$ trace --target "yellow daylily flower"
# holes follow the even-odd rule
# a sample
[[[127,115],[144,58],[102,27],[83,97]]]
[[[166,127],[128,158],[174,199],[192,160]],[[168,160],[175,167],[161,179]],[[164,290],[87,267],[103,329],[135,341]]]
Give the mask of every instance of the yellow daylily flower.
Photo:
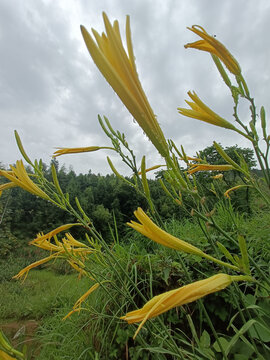
[[[60,241],[58,240],[56,235],[60,232],[68,229],[73,226],[82,225],[78,223],[72,224],[66,224],[61,226],[46,234],[40,233],[37,236],[33,241],[29,242],[29,244],[34,245],[40,248],[51,252],[51,255],[45,258],[35,262],[27,266],[23,269],[16,275],[13,277],[16,279],[22,278],[24,275],[24,279],[26,278],[30,270],[36,267],[53,259],[61,257],[66,257],[67,254],[70,253],[74,256],[80,256],[83,260],[86,255],[95,252],[95,250],[82,243],[78,241],[70,234],[66,233],[64,238]],[[79,271],[79,266],[74,265],[75,263],[73,258],[72,260],[68,260],[72,267],[78,271],[82,274],[84,273],[82,269]],[[55,243],[50,242],[53,237]],[[79,260],[76,262],[81,263]]]
[[[27,266],[21,270],[20,269],[19,273],[14,276],[13,277],[13,278],[19,280],[17,279],[23,278],[23,282],[25,280],[30,270],[53,259],[57,257],[58,256],[58,252],[47,257],[37,261]]]
[[[73,309],[61,320],[65,320],[69,317],[75,312],[77,312],[81,310],[81,304],[86,300],[88,296],[98,288],[100,284],[98,283],[96,283],[81,296],[76,302],[73,307]]]
[[[193,92],[193,94],[190,90],[188,93],[189,97],[193,100],[193,102],[185,100],[185,101],[191,108],[192,109],[178,108],[177,107],[178,112],[182,115],[209,123],[213,125],[218,126],[236,131],[237,131],[237,128],[232,124],[218,115],[202,102],[195,92]]]
[[[232,165],[220,165],[202,164],[194,164],[189,168],[188,173],[191,175],[199,171],[227,171],[232,170],[234,169]]]
[[[74,226],[80,226],[83,224],[79,223],[72,223],[68,224],[62,225],[58,227],[46,234],[41,233],[37,234],[37,238],[28,243],[30,244],[34,244],[32,245],[40,244],[45,240],[49,240],[56,235],[61,232],[69,229]]]
[[[249,187],[249,185],[239,185],[235,186],[227,190],[224,194],[225,197],[229,199],[230,199],[230,197],[229,193],[236,190],[240,188],[247,187]]]
[[[214,176],[211,177],[215,180],[221,180],[222,179],[224,175],[220,173],[221,174],[218,174]]]
[[[5,352],[1,350],[0,351],[0,359],[3,360],[16,360],[16,358],[9,355]]]
[[[205,256],[204,252],[192,245],[171,235],[165,231],[161,229],[147,216],[143,210],[139,207],[134,213],[136,217],[140,222],[139,223],[132,221],[126,225],[128,225],[145,236],[158,243],[165,246],[173,249],[178,250],[200,256]]]
[[[8,183],[7,183],[0,185],[0,197],[2,193],[2,191],[3,191],[10,188],[18,186],[14,183],[10,182]]]
[[[186,44],[184,48],[194,48],[200,50],[205,51],[217,56],[224,64],[231,73],[235,75],[241,75],[241,70],[240,66],[237,61],[222,43],[218,41],[215,37],[211,36],[207,33],[203,27],[194,24],[191,28],[187,28],[199,36],[203,39],[195,42]]]
[[[157,316],[175,307],[190,303],[205,296],[223,289],[230,285],[232,281],[251,280],[250,276],[231,276],[226,274],[220,273],[209,278],[191,283],[180,288],[163,293],[154,297],[149,301],[140,309],[129,312],[120,319],[126,320],[129,324],[139,322],[141,322],[133,338],[135,338],[145,322],[149,319]]]
[[[134,229],[155,242],[170,248],[187,253],[193,254],[204,258],[234,270],[239,270],[239,268],[233,265],[226,263],[207,254],[198,248],[168,233],[157,226],[145,213],[140,207],[134,213],[140,223],[133,221],[126,224]]]
[[[78,153],[87,152],[93,152],[102,149],[106,149],[115,150],[114,148],[110,147],[91,146],[89,147],[70,148],[57,148],[58,150],[54,152],[53,157],[54,158],[58,157],[56,156],[61,156],[61,155]]]
[[[81,307],[82,302],[84,302],[89,295],[98,288],[100,284],[98,283],[95,284],[86,291],[76,302],[73,307],[73,309],[75,309]]]
[[[0,175],[5,177],[9,180],[15,185],[13,186],[18,186],[31,193],[47,200],[49,200],[50,199],[48,195],[42,190],[32,181],[27,173],[23,164],[22,160],[18,160],[16,163],[16,167],[10,166],[10,167],[12,171],[10,171],[0,170]]]
[[[77,253],[78,254],[82,256],[89,253],[93,253],[95,250],[80,242],[74,239],[74,238],[70,233],[66,233],[64,238],[60,241],[57,238],[55,234],[54,236],[54,240],[55,244],[51,242],[51,238],[47,238],[46,235],[38,234],[37,238],[30,242],[29,244],[34,245],[45,250],[47,250],[53,252],[57,252],[58,255],[63,254],[67,252],[71,252],[73,254]]]
[[[145,173],[147,173],[147,172],[155,170],[161,167],[167,166],[165,164],[163,165],[155,165],[149,168],[145,169]],[[139,170],[138,175],[140,175],[143,173],[140,171]]]
[[[107,81],[112,87],[126,107],[162,156],[167,156],[168,152],[167,142],[141,85],[136,68],[131,38],[130,21],[129,15],[126,18],[126,31],[127,53],[123,45],[120,33],[118,21],[114,21],[113,26],[106,15],[103,11],[103,17],[106,33],[99,35],[97,31],[92,29],[95,41],[84,26],[80,26],[85,43],[90,54],[95,63]]]

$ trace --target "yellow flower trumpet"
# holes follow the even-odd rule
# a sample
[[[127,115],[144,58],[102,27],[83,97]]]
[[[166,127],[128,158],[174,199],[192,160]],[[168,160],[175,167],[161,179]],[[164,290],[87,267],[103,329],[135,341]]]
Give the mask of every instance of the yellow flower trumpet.
[[[27,173],[23,164],[22,160],[18,160],[16,163],[16,167],[10,166],[10,167],[12,171],[10,171],[0,170],[0,176],[3,176],[7,178],[10,182],[14,184],[13,186],[18,186],[31,193],[47,200],[49,200],[50,199],[48,195],[42,190],[32,181]],[[12,186],[11,184],[7,185],[5,184],[4,183],[5,187],[3,185],[2,189],[5,189]],[[1,192],[1,187],[0,190]]]
[[[132,221],[126,225],[128,225],[145,236],[158,243],[165,246],[173,249],[178,250],[200,256],[204,256],[204,252],[192,245],[171,235],[157,226],[145,213],[140,207],[134,213],[135,217],[141,222],[139,223]]]
[[[55,158],[58,156],[64,155],[67,154],[72,154],[86,152],[93,152],[102,149],[106,149],[115,150],[114,148],[110,147],[91,146],[89,147],[70,148],[57,148],[53,155],[53,158]]]
[[[49,240],[56,235],[61,232],[69,229],[74,226],[80,226],[83,224],[79,223],[72,223],[68,224],[62,225],[58,227],[46,234],[40,233],[38,234],[36,239],[32,240],[29,244],[37,245],[38,247],[38,244],[42,244],[43,241],[48,240]]]
[[[133,221],[127,224],[135,230],[139,232],[143,235],[156,242],[162,245],[176,250],[195,255],[199,256],[219,264],[227,267],[234,270],[239,270],[238,267],[222,261],[211,256],[207,254],[198,248],[168,233],[157,226],[145,213],[140,207],[134,213],[140,223]]]
[[[185,100],[188,105],[189,105],[191,109],[179,108],[177,109],[180,114],[188,117],[196,119],[218,126],[236,131],[238,131],[238,129],[232,124],[226,120],[221,117],[213,111],[206,105],[202,102],[196,93],[194,92],[189,91],[188,94],[192,101],[189,101]]]
[[[230,199],[230,195],[229,194],[233,191],[237,190],[244,187],[251,187],[248,185],[244,185],[245,184],[241,185],[237,185],[231,188],[226,191],[225,190],[224,196],[229,199]]]
[[[2,195],[2,191],[10,188],[18,186],[14,183],[10,182],[8,183],[7,183],[0,185],[0,196]],[[0,171],[0,176],[1,174],[1,169]]]
[[[195,42],[186,44],[184,48],[192,48],[208,52],[212,54],[217,56],[224,64],[231,73],[235,75],[241,75],[241,70],[240,66],[237,61],[222,43],[218,41],[215,37],[211,36],[207,33],[203,27],[194,24],[191,28],[187,28],[199,36],[203,39]]]
[[[200,171],[229,171],[234,169],[235,168],[231,165],[226,165],[228,164],[223,165],[219,165],[203,164],[194,164],[189,168],[188,173],[188,174],[192,175],[193,174]],[[218,178],[222,177],[220,175],[222,174],[217,174]]]
[[[99,35],[93,28],[92,31],[95,41],[83,25],[81,29],[83,37],[88,50],[95,63],[107,81],[112,87],[126,107],[159,152],[164,158],[168,153],[168,149],[166,140],[142,87],[139,79],[135,63],[135,59],[133,51],[130,26],[130,19],[128,15],[126,18],[126,31],[127,53],[123,45],[120,33],[118,21],[114,21],[113,26],[106,15],[103,11],[103,16],[106,32]]]
[[[191,283],[180,288],[163,293],[154,297],[149,301],[140,309],[128,313],[120,319],[126,320],[129,324],[139,322],[141,322],[133,338],[135,338],[145,322],[149,319],[157,316],[175,307],[190,303],[205,296],[223,289],[230,285],[234,281],[238,281],[245,280],[250,281],[252,277],[246,276],[231,276],[226,274],[220,273],[209,278]]]
[[[23,269],[16,275],[12,278],[18,279],[21,278],[25,279],[27,276],[29,271],[34,268],[51,260],[60,257],[68,257],[69,253],[76,257],[77,255],[83,258],[88,254],[95,252],[95,250],[80,242],[73,238],[71,234],[65,232],[65,237],[60,241],[58,240],[56,235],[62,231],[64,231],[72,227],[72,226],[81,225],[80,223],[75,223],[71,224],[66,224],[59,227],[46,234],[39,233],[35,239],[28,244],[33,245],[45,250],[50,251],[51,255],[47,257],[33,263],[29,265]],[[78,271],[80,271],[79,267],[71,265],[73,267]],[[51,240],[53,237],[54,243]]]

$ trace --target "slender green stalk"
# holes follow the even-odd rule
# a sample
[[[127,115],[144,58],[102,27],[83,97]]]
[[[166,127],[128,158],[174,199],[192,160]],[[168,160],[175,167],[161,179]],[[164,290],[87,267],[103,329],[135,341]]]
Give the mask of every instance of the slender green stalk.
[[[223,347],[217,334],[213,324],[204,305],[202,300],[200,299],[199,298],[198,303],[199,305],[203,311],[204,314],[206,318],[206,320],[216,340],[222,354],[224,358],[224,360],[228,360],[227,356]],[[191,283],[192,280],[186,268],[186,266],[183,261],[180,255],[178,255],[178,258],[184,271],[187,278]]]

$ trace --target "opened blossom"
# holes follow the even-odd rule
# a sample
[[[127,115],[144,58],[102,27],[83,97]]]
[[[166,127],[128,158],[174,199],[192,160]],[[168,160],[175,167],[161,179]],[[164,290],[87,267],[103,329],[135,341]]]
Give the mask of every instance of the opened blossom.
[[[192,245],[187,242],[175,237],[158,227],[145,213],[140,207],[134,213],[134,214],[140,223],[133,221],[126,224],[128,225],[145,236],[158,243],[165,246],[173,249],[178,250],[200,256],[204,256],[204,252],[196,247]]]
[[[29,265],[23,269],[16,275],[14,277],[15,279],[26,278],[30,270],[49,261],[53,259],[60,258],[69,258],[69,254],[73,256],[70,262],[72,262],[72,267],[82,274],[83,272],[83,268],[80,264],[80,258],[84,259],[86,255],[95,252],[95,249],[89,247],[81,242],[77,240],[69,233],[65,233],[65,235],[60,241],[56,236],[59,232],[64,231],[75,225],[82,225],[76,223],[74,224],[66,224],[61,226],[46,234],[40,233],[37,236],[34,240],[29,243],[32,245],[34,245],[42,249],[50,252],[49,256],[44,258]]]
[[[224,119],[213,111],[206,105],[204,104],[195,92],[193,92],[189,91],[188,94],[192,101],[185,100],[185,101],[190,107],[190,109],[180,108],[178,108],[178,112],[182,115],[192,118],[196,119],[221,127],[232,130],[237,131],[237,128],[232,124],[226,120]]]
[[[185,44],[185,48],[192,48],[208,52],[212,54],[217,56],[224,64],[231,73],[235,75],[241,75],[241,70],[240,66],[237,61],[227,49],[223,44],[214,37],[208,34],[203,27],[197,25],[193,25],[192,28],[188,27],[188,29],[203,39],[192,43]]]
[[[29,192],[42,198],[48,200],[50,199],[48,195],[36,184],[31,180],[23,164],[22,160],[18,160],[16,163],[16,167],[15,167],[11,165],[10,167],[12,171],[10,171],[0,170],[0,176],[4,176],[6,178],[10,181],[9,185],[5,184],[4,185],[0,191],[1,191],[10,187],[17,186],[18,186]]]

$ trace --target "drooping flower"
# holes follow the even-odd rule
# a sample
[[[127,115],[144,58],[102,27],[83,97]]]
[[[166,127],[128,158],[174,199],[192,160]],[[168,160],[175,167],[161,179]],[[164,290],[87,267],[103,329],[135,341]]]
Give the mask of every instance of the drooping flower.
[[[211,36],[207,33],[203,27],[194,24],[191,28],[187,28],[199,36],[203,39],[195,42],[186,44],[184,48],[194,48],[200,50],[205,51],[217,56],[224,64],[231,73],[235,75],[241,75],[241,70],[240,66],[237,61],[222,43],[218,41],[215,37]]]
[[[120,33],[118,21],[114,21],[113,26],[106,15],[103,11],[103,16],[106,32],[99,35],[93,28],[92,31],[95,41],[83,25],[81,28],[82,34],[89,52],[95,63],[107,81],[112,87],[131,114],[160,153],[162,156],[166,156],[168,152],[167,142],[145,94],[139,79],[136,67],[131,38],[130,20],[128,15],[126,19],[126,31],[127,53],[123,45]]]
[[[197,281],[174,290],[169,291],[154,297],[149,301],[140,309],[129,312],[120,319],[126,320],[129,324],[139,322],[141,322],[133,338],[135,338],[145,322],[149,319],[157,316],[175,307],[190,303],[205,296],[223,289],[230,285],[232,281],[250,280],[250,276],[232,276],[221,273],[203,280]]]
[[[241,184],[243,185],[237,185],[227,190],[224,194],[225,197],[229,199],[230,199],[230,192],[237,190],[240,188],[246,187],[250,187],[247,185]]]
[[[229,171],[234,169],[232,165],[220,165],[202,164],[194,164],[189,168],[188,173],[191,175],[199,171]]]
[[[188,95],[193,101],[194,102],[185,100],[188,105],[189,105],[191,109],[179,108],[177,108],[178,112],[182,115],[192,118],[196,119],[221,127],[237,131],[237,128],[232,124],[226,120],[221,117],[213,111],[206,105],[202,102],[195,92],[188,91]]]
[[[110,147],[91,146],[89,147],[69,148],[57,148],[58,150],[54,152],[53,157],[54,158],[58,156],[64,155],[67,154],[72,154],[86,152],[93,152],[102,149],[106,149],[115,150],[114,148]]]
[[[3,176],[16,186],[18,186],[29,192],[42,198],[48,200],[50,199],[48,195],[42,190],[39,187],[39,186],[32,181],[27,173],[22,161],[23,160],[18,160],[16,163],[16,167],[10,166],[10,167],[12,171],[10,171],[0,170],[0,176]],[[11,187],[11,185],[8,186]]]

